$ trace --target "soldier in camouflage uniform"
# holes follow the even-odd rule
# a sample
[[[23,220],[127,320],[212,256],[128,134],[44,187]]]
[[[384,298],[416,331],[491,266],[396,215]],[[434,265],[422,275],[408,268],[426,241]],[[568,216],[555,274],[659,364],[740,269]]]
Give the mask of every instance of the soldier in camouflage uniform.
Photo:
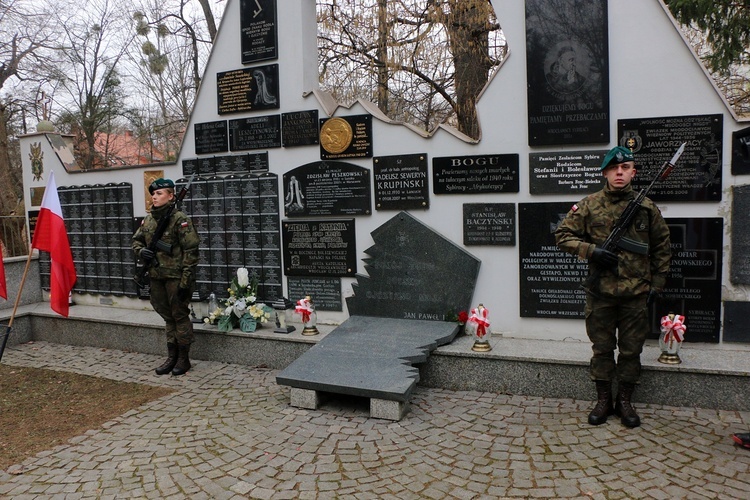
[[[647,305],[660,293],[665,284],[671,257],[669,229],[656,205],[649,198],[645,199],[625,237],[637,244],[644,253],[619,249],[614,253],[599,247],[611,232],[615,223],[628,204],[636,195],[630,183],[636,172],[633,154],[628,148],[618,146],[608,152],[601,166],[606,183],[602,190],[585,198],[573,206],[556,231],[555,236],[559,249],[590,261],[591,269],[600,269],[600,279],[587,294],[585,309],[585,319],[587,334],[592,343],[593,354],[590,365],[590,376],[596,385],[598,400],[588,419],[591,425],[605,424],[608,415],[617,414],[626,427],[638,427],[641,420],[631,405],[631,396],[639,379],[641,367],[640,356],[649,329]],[[612,381],[616,378],[618,382],[618,393],[613,404]],[[620,351],[616,363],[614,355],[615,347]]]
[[[148,270],[150,281],[150,300],[154,310],[167,322],[165,327],[167,342],[168,358],[162,365],[155,369],[157,376],[166,374],[181,375],[190,370],[189,350],[194,338],[192,323],[190,319],[189,302],[195,288],[195,271],[198,261],[199,236],[186,214],[178,210],[172,211],[166,230],[162,236],[155,252],[148,248],[151,242],[159,222],[168,212],[171,204],[176,202],[173,180],[159,178],[148,187],[152,197],[153,207],[133,237],[132,248],[137,258],[145,262],[153,262]]]

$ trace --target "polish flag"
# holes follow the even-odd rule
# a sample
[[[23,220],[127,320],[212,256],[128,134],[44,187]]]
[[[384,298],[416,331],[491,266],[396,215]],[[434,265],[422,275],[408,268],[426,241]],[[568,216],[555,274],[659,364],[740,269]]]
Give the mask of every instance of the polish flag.
[[[50,280],[50,303],[52,310],[65,317],[69,315],[69,295],[77,279],[76,273],[69,241],[65,226],[58,194],[53,172],[50,172],[48,182],[45,190],[32,241],[32,248],[49,252],[51,261]]]
[[[4,264],[2,256],[2,252],[0,250],[0,297],[7,300],[7,290],[5,272],[4,268]]]

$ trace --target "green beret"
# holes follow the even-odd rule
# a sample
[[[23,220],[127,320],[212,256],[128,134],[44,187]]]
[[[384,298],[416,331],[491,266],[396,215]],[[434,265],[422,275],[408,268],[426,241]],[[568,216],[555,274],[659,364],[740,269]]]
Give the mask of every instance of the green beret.
[[[153,194],[155,190],[169,188],[174,189],[175,185],[173,181],[169,179],[158,178],[150,184],[148,189],[150,194],[154,195]]]
[[[600,170],[603,170],[610,165],[614,164],[618,164],[631,161],[634,161],[634,157],[632,151],[626,147],[620,146],[616,146],[609,151],[604,158],[600,168]]]

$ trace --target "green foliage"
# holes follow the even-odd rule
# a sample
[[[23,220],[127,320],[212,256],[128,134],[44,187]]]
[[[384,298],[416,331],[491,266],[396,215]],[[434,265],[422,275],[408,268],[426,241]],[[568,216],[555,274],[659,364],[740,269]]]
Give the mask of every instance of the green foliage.
[[[750,58],[750,0],[664,0],[677,20],[683,24],[695,26],[705,33],[707,40],[713,51],[706,59],[710,69],[717,72],[726,73],[732,65],[737,64],[747,63]]]

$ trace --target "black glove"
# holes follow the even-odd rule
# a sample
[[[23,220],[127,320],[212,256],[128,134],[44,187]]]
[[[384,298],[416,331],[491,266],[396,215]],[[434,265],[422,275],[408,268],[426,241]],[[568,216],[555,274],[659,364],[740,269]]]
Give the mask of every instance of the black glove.
[[[155,252],[146,247],[145,247],[140,250],[139,255],[140,259],[145,262],[149,261],[153,259],[155,255]]]
[[[184,302],[190,299],[192,295],[192,294],[189,289],[180,287],[177,292],[177,297],[180,302]]]
[[[648,295],[647,301],[647,305],[649,306],[654,303],[656,299],[658,299],[661,295],[661,294],[657,289],[651,288]]]
[[[591,256],[591,260],[598,265],[604,269],[608,269],[616,267],[618,264],[618,258],[617,254],[599,247],[595,247]]]

